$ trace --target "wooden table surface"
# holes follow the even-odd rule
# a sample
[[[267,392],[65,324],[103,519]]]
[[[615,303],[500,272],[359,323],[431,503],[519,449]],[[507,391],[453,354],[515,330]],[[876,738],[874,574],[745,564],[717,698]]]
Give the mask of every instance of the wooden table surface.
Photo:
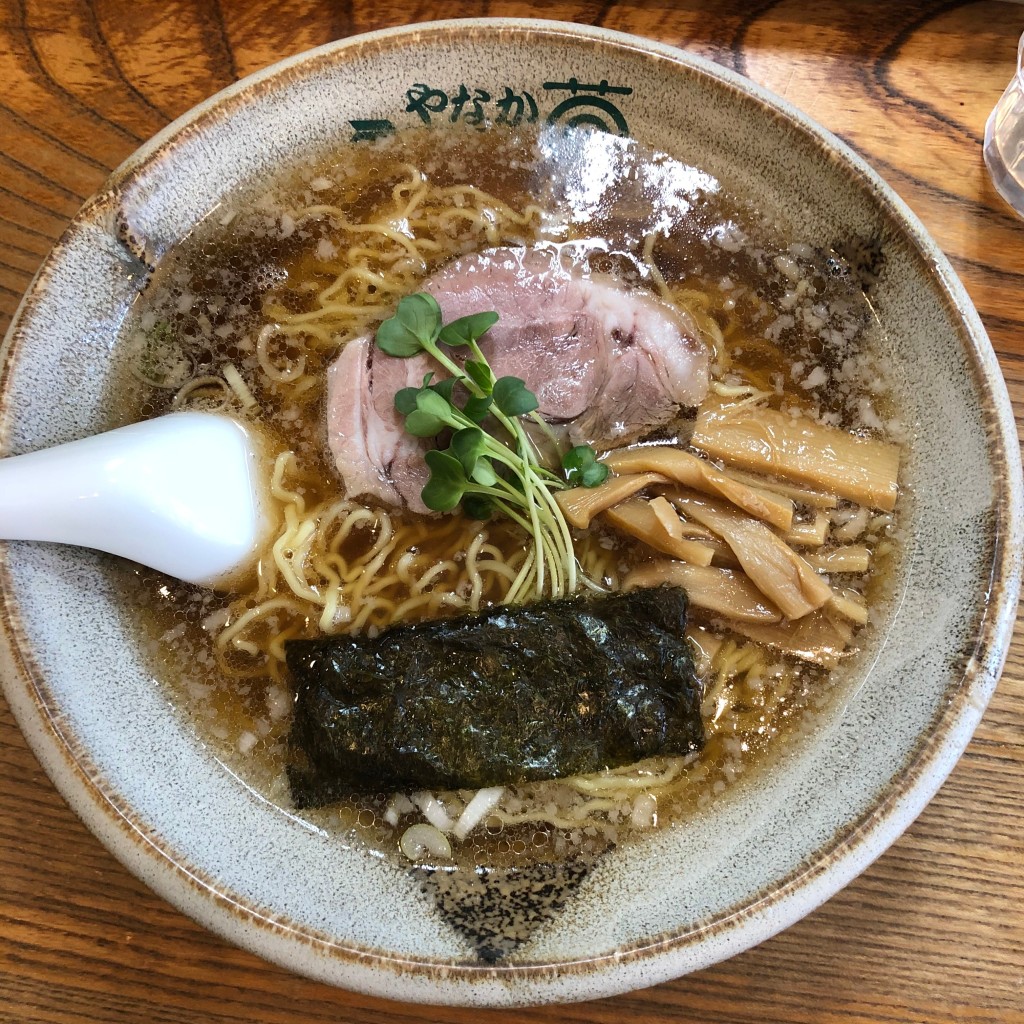
[[[1009,3],[725,0],[532,3],[256,0],[0,0],[0,330],[6,330],[21,295],[43,257],[86,197],[143,141],[190,107],[236,79],[306,48],[366,30],[454,15],[545,16],[639,33],[705,55],[780,94],[848,142],[876,168],[919,215],[964,281],[996,348],[1020,422],[1024,411],[1024,226],[992,190],[981,159],[984,120],[1011,76],[1024,7]],[[598,1002],[509,1013],[422,1008],[363,997],[300,979],[210,935],[146,889],[108,854],[67,808],[31,755],[6,705],[0,698],[0,1022],[458,1022],[526,1020],[542,1022],[892,1022],[896,1024],[1024,1021],[1024,632],[1018,627],[1002,681],[971,745],[940,793],[902,839],[868,871],[814,914],[759,948],[677,982]]]

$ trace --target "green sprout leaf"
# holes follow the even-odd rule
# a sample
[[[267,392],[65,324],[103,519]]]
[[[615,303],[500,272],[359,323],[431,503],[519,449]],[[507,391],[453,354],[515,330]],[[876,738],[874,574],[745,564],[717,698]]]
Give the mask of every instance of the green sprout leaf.
[[[464,365],[464,369],[471,380],[487,395],[491,394],[495,379],[490,367],[486,362],[474,360],[467,360]]]
[[[442,319],[440,308],[434,297],[427,293],[419,292],[402,298],[398,304],[395,316],[405,327],[425,344],[435,341],[440,331]]]
[[[525,383],[521,378],[506,376],[495,381],[493,388],[494,403],[502,412],[511,417],[525,415],[537,409],[539,404],[534,394],[526,388]]]
[[[436,391],[426,387],[420,390],[416,398],[416,407],[418,411],[435,417],[444,422],[451,416],[452,407],[449,401]]]
[[[427,385],[428,377],[421,389],[402,389],[396,396],[395,402],[396,408],[406,416],[405,422],[406,430],[414,436],[428,438],[433,437],[452,424],[453,408],[448,400],[433,386]]]
[[[597,461],[596,453],[593,448],[588,445],[578,445],[569,450],[563,457],[562,462],[567,481],[574,486],[595,487],[604,482],[609,473],[608,466]]]
[[[450,512],[459,504],[468,483],[461,463],[458,458],[448,453],[434,449],[427,452],[424,459],[431,472],[430,478],[420,494],[425,505],[434,511],[443,512]]]
[[[492,395],[487,395],[483,397],[470,396],[465,403],[462,410],[463,414],[469,419],[475,423],[479,424],[483,422],[489,414],[493,399]]]
[[[396,395],[395,405],[397,409],[401,398],[401,410],[410,407],[410,399],[413,406],[406,414],[405,425],[407,431],[417,437],[429,438],[434,437],[450,425],[453,410],[449,402],[428,384],[429,377],[426,377],[422,389],[404,389]]]
[[[467,478],[471,478],[477,465],[477,461],[483,457],[487,451],[487,441],[484,432],[476,426],[456,431],[451,440],[450,449],[452,453],[460,462]]]
[[[498,476],[488,456],[489,448],[488,437],[480,428],[471,427],[457,431],[452,437],[449,450],[460,462],[466,477],[470,480],[483,486],[492,487],[498,483]]]
[[[455,386],[458,382],[458,378],[453,377],[449,377],[435,384],[429,385],[431,390],[442,397],[449,406],[454,406],[452,396]]]
[[[414,436],[422,438],[434,438],[445,429],[447,425],[444,420],[417,409],[415,409],[406,416],[405,423],[405,430]]]
[[[440,309],[435,299],[427,293],[418,293],[401,298],[399,302],[395,315],[382,323],[376,333],[376,343],[385,353],[400,358],[407,358],[417,354],[435,341],[440,330],[441,322]]]
[[[383,322],[378,329],[376,335],[376,341],[379,348],[387,354],[399,358],[407,358],[417,354],[424,349],[418,337],[396,318],[391,318]]]
[[[499,481],[498,475],[489,459],[485,458],[481,458],[476,462],[471,477],[472,481],[486,487],[495,487]]]
[[[485,333],[498,321],[499,317],[496,312],[482,312],[454,320],[442,328],[438,340],[451,347],[467,346],[478,340]]]
[[[394,404],[395,409],[403,416],[407,416],[416,409],[416,401],[421,389],[410,387],[399,390],[395,395]]]

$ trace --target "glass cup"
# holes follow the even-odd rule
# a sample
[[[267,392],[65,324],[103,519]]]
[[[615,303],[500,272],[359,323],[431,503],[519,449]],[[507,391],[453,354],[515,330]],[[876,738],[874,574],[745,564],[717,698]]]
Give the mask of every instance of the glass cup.
[[[1024,217],[1024,71],[1021,66],[1024,59],[1024,34],[1018,44],[1016,73],[989,117],[986,126],[983,150],[985,161],[997,189],[1018,215]]]

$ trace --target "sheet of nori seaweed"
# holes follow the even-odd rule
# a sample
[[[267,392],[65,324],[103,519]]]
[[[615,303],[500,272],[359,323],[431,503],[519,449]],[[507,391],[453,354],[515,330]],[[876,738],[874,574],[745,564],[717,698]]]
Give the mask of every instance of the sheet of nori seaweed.
[[[470,789],[588,773],[661,754],[683,755],[703,747],[700,687],[684,632],[688,599],[681,588],[661,587],[602,597],[541,602],[519,607],[498,606],[477,614],[390,628],[375,636],[344,636],[287,642],[285,655],[297,689],[290,741],[294,757],[289,772],[293,801],[298,808],[323,805],[356,792],[384,793],[404,788]]]

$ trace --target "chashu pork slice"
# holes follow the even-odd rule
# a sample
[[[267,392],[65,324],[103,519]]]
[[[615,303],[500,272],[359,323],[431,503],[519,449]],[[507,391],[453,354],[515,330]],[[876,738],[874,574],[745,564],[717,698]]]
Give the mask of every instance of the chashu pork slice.
[[[421,386],[424,376],[433,369],[432,360],[424,354],[404,359],[389,357],[374,346],[372,336],[364,335],[349,342],[329,367],[327,375],[327,426],[329,447],[345,486],[346,495],[373,497],[388,505],[407,505],[416,512],[427,512],[419,495],[429,476],[423,459],[427,443],[404,432],[403,419],[394,408],[394,395],[404,387]]]
[[[607,278],[593,278],[562,258],[555,248],[501,248],[457,258],[424,282],[422,288],[437,299],[445,322],[483,311],[496,310],[500,319],[479,344],[497,376],[520,376],[538,398],[540,414],[551,423],[563,424],[571,443],[589,443],[602,450],[624,444],[674,419],[682,408],[699,406],[708,392],[709,355],[693,324],[652,295]],[[402,419],[392,406],[398,389],[420,385],[426,373],[439,369],[425,354],[403,360],[384,354],[367,335],[350,342],[328,370],[327,424],[329,445],[348,493],[426,512],[419,495],[428,475],[422,456],[428,443],[404,433]]]

